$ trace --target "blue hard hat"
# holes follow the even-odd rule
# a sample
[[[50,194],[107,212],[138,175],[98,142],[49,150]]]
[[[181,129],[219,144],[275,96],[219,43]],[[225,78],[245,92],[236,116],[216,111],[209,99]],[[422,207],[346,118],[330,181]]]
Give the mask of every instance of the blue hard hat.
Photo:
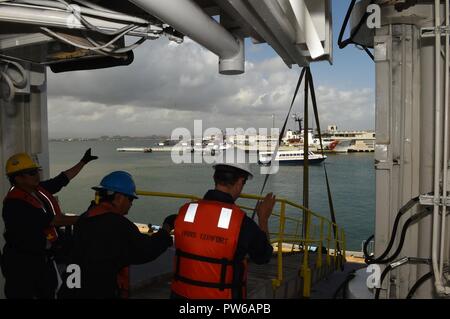
[[[121,193],[126,195],[131,196],[136,199],[138,198],[136,195],[136,187],[131,175],[124,171],[115,171],[105,176],[101,181],[100,184],[101,185],[91,188],[97,191],[105,190],[115,192]]]

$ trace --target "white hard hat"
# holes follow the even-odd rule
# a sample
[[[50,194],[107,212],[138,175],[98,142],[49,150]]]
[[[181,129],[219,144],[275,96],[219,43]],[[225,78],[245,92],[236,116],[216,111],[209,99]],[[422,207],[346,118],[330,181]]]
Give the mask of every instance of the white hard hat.
[[[242,164],[238,163],[218,163],[212,166],[215,170],[218,166],[224,166],[236,168],[245,172],[248,174],[248,178],[250,181],[253,177],[253,175],[250,168],[250,165],[245,163]]]

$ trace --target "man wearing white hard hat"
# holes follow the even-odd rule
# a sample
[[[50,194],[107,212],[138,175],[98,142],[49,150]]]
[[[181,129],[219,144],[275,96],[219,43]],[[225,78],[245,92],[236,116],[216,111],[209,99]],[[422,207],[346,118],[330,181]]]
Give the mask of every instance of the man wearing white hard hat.
[[[257,208],[258,224],[246,215],[234,202],[240,195],[247,180],[252,179],[253,175],[248,164],[232,164],[223,163],[214,165],[215,171],[214,175],[215,189],[208,191],[202,200],[185,204],[180,208],[179,213],[175,221],[175,238],[176,254],[174,276],[171,288],[171,298],[201,299],[246,299],[247,264],[246,259],[247,255],[256,264],[268,263],[271,257],[273,249],[269,242],[268,229],[268,221],[275,203],[275,198],[270,192]]]

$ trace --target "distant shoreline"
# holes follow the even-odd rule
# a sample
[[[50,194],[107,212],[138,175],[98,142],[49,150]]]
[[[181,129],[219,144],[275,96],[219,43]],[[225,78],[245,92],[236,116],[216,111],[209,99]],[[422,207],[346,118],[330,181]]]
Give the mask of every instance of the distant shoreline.
[[[151,135],[153,136],[140,137],[118,136],[111,136],[113,137],[106,136],[95,138],[50,138],[49,141],[52,142],[70,142],[91,141],[122,141],[143,140],[165,140],[169,138],[167,136]]]

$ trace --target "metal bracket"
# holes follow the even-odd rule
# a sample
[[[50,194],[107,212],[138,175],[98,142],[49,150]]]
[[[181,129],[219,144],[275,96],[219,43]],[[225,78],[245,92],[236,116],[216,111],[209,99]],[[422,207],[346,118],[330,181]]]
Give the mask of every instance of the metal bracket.
[[[445,36],[450,35],[450,26],[441,26],[436,28],[434,27],[425,27],[420,29],[420,34],[421,38],[435,37],[436,35]]]
[[[398,162],[385,160],[375,160],[375,169],[380,170],[390,170],[394,167],[392,166],[398,165]]]
[[[420,194],[419,199],[421,205],[429,206],[433,206],[436,204],[440,206],[450,206],[450,197],[446,197],[445,199],[442,197],[440,197],[438,201],[435,201],[434,196],[432,195],[421,195]]]
[[[400,259],[391,263],[390,265],[393,269],[402,265],[406,263],[417,264],[431,264],[431,259],[426,258],[412,257],[404,257]]]
[[[395,268],[404,264],[408,262],[409,258],[407,257],[405,257],[401,259],[391,263],[390,266],[393,268]]]

